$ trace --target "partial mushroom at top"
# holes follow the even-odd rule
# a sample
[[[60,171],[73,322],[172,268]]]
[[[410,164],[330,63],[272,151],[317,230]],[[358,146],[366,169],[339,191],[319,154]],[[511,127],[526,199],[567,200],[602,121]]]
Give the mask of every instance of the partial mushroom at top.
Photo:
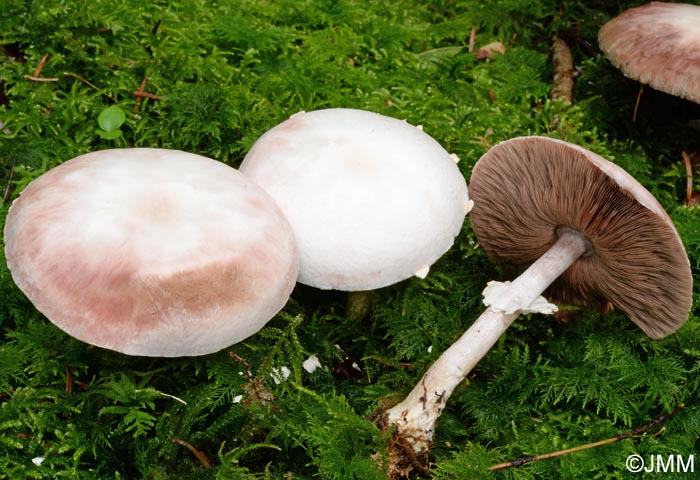
[[[563,141],[542,137],[520,137],[497,144],[478,161],[473,170],[469,187],[474,203],[470,219],[480,245],[491,259],[525,272],[511,282],[490,282],[484,292],[484,303],[489,307],[470,327],[430,368],[406,399],[386,412],[385,423],[395,425],[400,445],[412,445],[415,454],[425,454],[430,445],[436,422],[451,393],[521,313],[554,313],[558,308],[540,295],[546,291],[554,299],[565,304],[607,306],[608,302],[622,311],[651,338],[659,339],[676,331],[687,320],[692,301],[692,275],[684,247],[671,220],[656,199],[622,168],[583,148]]]
[[[456,158],[420,129],[403,121],[368,111],[338,108],[299,113],[269,130],[257,140],[239,169],[268,191],[285,213],[295,233],[300,255],[300,283],[323,289],[362,291],[387,286],[415,275],[425,277],[430,266],[450,248],[459,232],[469,207],[466,182],[455,162]]]
[[[117,149],[94,152],[69,160],[34,180],[16,199],[9,210],[4,231],[6,259],[14,281],[39,311],[64,331],[88,343],[132,355],[171,357],[210,354],[257,333],[285,304],[296,282],[298,261],[292,229],[270,196],[240,172],[212,159],[179,151],[156,149]]]
[[[651,2],[651,3],[627,10],[604,25],[600,30],[598,37],[599,45],[612,64],[621,70],[624,75],[663,92],[700,103],[700,6],[680,3]]]

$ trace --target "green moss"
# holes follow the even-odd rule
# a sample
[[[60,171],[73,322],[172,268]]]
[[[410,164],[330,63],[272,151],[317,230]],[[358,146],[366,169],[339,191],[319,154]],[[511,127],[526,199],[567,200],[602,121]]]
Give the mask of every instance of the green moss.
[[[638,88],[614,69],[596,49],[597,29],[632,2],[476,1],[243,1],[103,2],[0,0],[0,122],[0,195],[12,174],[8,201],[0,209],[3,224],[9,204],[30,181],[61,162],[88,151],[123,146],[178,148],[237,165],[261,133],[298,111],[330,107],[364,108],[416,123],[462,160],[459,165],[466,178],[479,157],[494,143],[519,135],[547,135],[582,144],[621,165],[656,195],[679,227],[696,279],[700,268],[700,210],[681,206],[686,186],[680,151],[695,149],[698,135],[687,122],[700,116],[698,107],[646,89],[637,121],[631,121]],[[484,257],[467,221],[452,250],[435,265],[426,280],[412,279],[379,291],[371,317],[347,321],[343,295],[298,286],[285,310],[259,334],[224,351],[199,358],[171,359],[134,358],[88,346],[66,335],[37,312],[13,283],[3,257],[0,261],[0,478],[258,479],[297,478],[362,479],[383,478],[385,440],[371,420],[377,408],[406,394],[433,360],[466,329],[481,310],[481,292],[487,281],[504,275]],[[601,314],[580,308],[566,324],[537,314],[519,319],[452,397],[440,421],[433,456],[433,478],[624,478],[628,454],[693,454],[700,445],[700,326],[697,293],[690,319],[678,333],[660,342],[649,341],[621,313]],[[490,464],[597,441],[641,425],[684,402],[686,408],[649,435],[491,475]],[[578,73],[573,106],[547,100],[552,77],[548,41],[556,33],[571,42]],[[100,113],[115,105],[127,115],[117,136],[101,135]],[[481,61],[468,49],[471,27],[476,28],[476,48],[499,40],[507,52]],[[314,353],[324,367],[310,374],[301,362]],[[290,370],[289,380],[277,384],[271,377],[282,365]],[[56,81],[39,82],[28,79],[47,54],[40,76]],[[208,457],[209,469],[181,442],[186,442]],[[142,84],[151,97],[135,97]]]

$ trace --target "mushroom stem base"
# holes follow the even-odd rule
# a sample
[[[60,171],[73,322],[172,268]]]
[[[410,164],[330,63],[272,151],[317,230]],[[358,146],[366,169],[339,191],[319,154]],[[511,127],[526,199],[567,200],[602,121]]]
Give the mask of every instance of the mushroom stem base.
[[[348,292],[346,307],[346,314],[350,321],[353,322],[360,321],[366,318],[371,313],[375,292],[370,290],[371,291],[354,291]]]
[[[530,308],[547,287],[591,247],[584,236],[575,231],[567,229],[561,232],[559,238],[549,250],[506,288],[501,291],[498,300],[493,302],[461,337],[441,355],[404,400],[384,413],[383,422],[386,427],[396,426],[395,435],[401,437],[401,441],[395,441],[393,445],[410,445],[413,449],[410,456],[420,455],[429,451],[438,418],[445,406],[447,400],[456,387],[463,381],[472,369],[487,353],[521,312]]]

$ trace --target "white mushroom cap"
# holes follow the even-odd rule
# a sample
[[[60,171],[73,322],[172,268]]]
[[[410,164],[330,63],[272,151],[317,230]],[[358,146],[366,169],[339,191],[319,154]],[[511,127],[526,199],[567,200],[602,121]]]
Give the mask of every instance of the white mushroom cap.
[[[651,3],[627,10],[604,25],[599,32],[598,39],[601,49],[613,64],[622,71],[624,75],[661,91],[700,103],[700,6],[680,3],[652,2]]]
[[[178,151],[153,149],[115,149],[86,154],[59,165],[31,183],[10,208],[4,231],[7,262],[16,284],[41,312],[64,331],[86,342],[132,355],[167,356],[199,355],[214,352],[254,334],[284,306],[295,283],[298,270],[298,258],[291,228],[273,200],[247,177],[218,161]]]
[[[350,109],[329,109],[297,114],[268,131],[255,143],[239,168],[270,193],[283,210],[294,230],[300,255],[299,282],[319,288],[352,291],[375,289],[395,283],[416,274],[424,276],[431,265],[450,248],[460,230],[469,207],[466,182],[455,163],[455,159],[422,130],[403,121],[366,111]]]

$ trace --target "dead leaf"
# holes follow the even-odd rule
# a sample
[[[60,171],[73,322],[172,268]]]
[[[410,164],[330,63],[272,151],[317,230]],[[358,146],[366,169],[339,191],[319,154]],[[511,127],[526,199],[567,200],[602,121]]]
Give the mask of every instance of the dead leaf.
[[[499,42],[493,42],[479,48],[477,52],[477,57],[475,58],[479,61],[482,61],[488,58],[494,58],[495,54],[493,53],[497,52],[501,54],[506,54],[506,49],[503,43]]]

